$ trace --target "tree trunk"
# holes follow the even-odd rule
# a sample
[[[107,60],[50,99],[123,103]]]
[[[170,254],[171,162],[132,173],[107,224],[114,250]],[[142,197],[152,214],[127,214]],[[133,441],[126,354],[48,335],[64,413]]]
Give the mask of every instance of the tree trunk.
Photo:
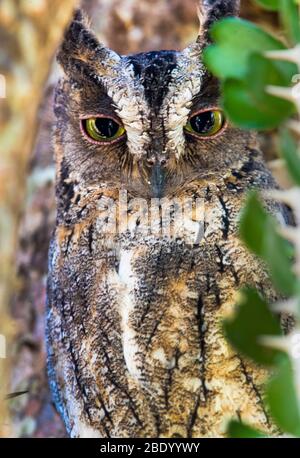
[[[0,402],[0,435],[4,436],[8,434],[8,426],[7,403],[4,399],[8,389],[8,372],[10,363],[11,345],[11,340],[13,333],[13,325],[8,312],[12,296],[17,287],[15,261],[19,224],[25,201],[24,197],[25,184],[28,162],[37,128],[36,116],[53,55],[66,25],[70,18],[75,1],[71,0],[62,2],[58,0],[33,2],[12,0],[3,0],[0,5],[0,42],[4,45],[1,50],[0,67],[1,82],[0,141],[0,243],[1,260],[0,267],[0,312],[1,316],[0,331],[2,343],[6,339],[7,358],[0,358],[0,375],[1,379]]]

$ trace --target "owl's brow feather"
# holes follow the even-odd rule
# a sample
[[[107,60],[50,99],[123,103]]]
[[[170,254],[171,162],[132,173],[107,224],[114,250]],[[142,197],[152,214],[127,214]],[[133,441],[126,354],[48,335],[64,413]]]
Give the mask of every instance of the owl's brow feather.
[[[214,77],[205,69],[205,72],[202,77],[202,83],[199,93],[195,94],[192,100],[191,112],[195,111],[196,109],[201,108],[207,106],[215,105],[219,103],[220,93],[220,84],[218,80]]]
[[[66,74],[70,77],[71,80],[80,80],[85,86],[87,80],[97,85],[102,91],[107,92],[105,85],[99,76],[95,73],[94,68],[87,63],[75,58],[70,58],[65,69]]]
[[[76,79],[76,77],[83,80],[84,82],[87,78],[92,81],[96,82],[96,80],[92,67],[88,64],[79,59],[71,57],[70,57],[67,62],[64,68],[66,74],[71,77],[75,79]]]

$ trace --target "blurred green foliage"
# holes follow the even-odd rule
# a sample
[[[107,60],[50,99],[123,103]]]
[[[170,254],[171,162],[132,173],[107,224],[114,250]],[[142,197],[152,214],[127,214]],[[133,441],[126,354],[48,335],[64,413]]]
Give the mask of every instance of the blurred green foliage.
[[[280,351],[263,345],[259,343],[259,337],[269,335],[281,336],[281,330],[279,320],[272,313],[266,301],[253,289],[243,289],[237,312],[234,318],[230,320],[226,320],[224,324],[225,333],[233,345],[237,348],[245,355],[260,364],[263,364],[267,366],[276,364],[276,359],[281,355]]]
[[[205,62],[211,72],[219,78],[221,82],[223,107],[230,120],[240,128],[262,130],[278,127],[280,131],[280,154],[295,185],[300,186],[300,162],[299,145],[285,123],[297,112],[297,105],[289,96],[280,98],[267,92],[270,85],[289,89],[294,74],[299,74],[300,70],[290,57],[276,60],[267,53],[271,51],[288,51],[288,47],[259,27],[250,22],[235,18],[228,18],[215,24],[211,29],[212,44],[205,51]],[[294,363],[287,346],[277,349],[275,341],[288,343],[288,337],[283,337],[278,316],[274,315],[268,302],[262,297],[261,292],[246,287],[241,293],[235,316],[225,321],[224,330],[229,341],[240,353],[258,364],[271,368],[272,375],[265,388],[266,407],[280,430],[289,435],[300,437],[300,402],[297,391]],[[293,260],[294,247],[280,235],[280,231],[274,218],[266,210],[256,191],[251,191],[240,219],[240,236],[250,251],[265,263],[275,288],[287,298],[300,301],[299,279],[293,269]],[[257,0],[258,4],[269,10],[277,12],[286,36],[288,46],[293,47],[300,43],[300,25],[299,0]],[[233,419],[228,426],[229,437],[247,437],[254,438],[263,437],[264,433]],[[300,325],[299,307],[295,314],[296,327]]]
[[[263,55],[268,51],[281,50],[287,49],[282,43],[260,28],[250,22],[235,18],[229,18],[218,22],[212,27],[211,34],[214,44],[205,50],[204,58],[207,66],[222,82],[223,103],[224,108],[232,122],[244,128],[261,130],[274,128],[287,119],[296,111],[292,102],[275,97],[266,93],[265,88],[270,85],[277,86],[289,86],[293,76],[297,73],[297,66],[291,62],[272,61]]]

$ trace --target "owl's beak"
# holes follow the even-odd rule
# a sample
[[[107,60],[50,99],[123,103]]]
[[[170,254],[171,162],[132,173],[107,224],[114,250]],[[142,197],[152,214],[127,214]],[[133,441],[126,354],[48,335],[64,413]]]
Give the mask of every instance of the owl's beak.
[[[153,165],[152,166],[151,177],[151,181],[152,193],[155,198],[161,198],[163,195],[165,184],[166,169],[165,167],[166,163],[166,159],[165,158],[163,159],[157,159]]]

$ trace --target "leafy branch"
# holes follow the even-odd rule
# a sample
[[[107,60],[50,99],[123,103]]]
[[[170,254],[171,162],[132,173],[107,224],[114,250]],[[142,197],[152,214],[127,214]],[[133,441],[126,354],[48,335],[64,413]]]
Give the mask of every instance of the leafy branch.
[[[256,0],[262,7],[276,12],[284,30],[286,41],[282,42],[251,22],[235,18],[224,19],[213,26],[211,32],[213,43],[205,51],[205,61],[210,71],[220,79],[224,109],[232,123],[244,129],[264,130],[278,128],[280,136],[279,151],[295,187],[285,191],[272,191],[268,197],[278,200],[292,208],[297,226],[280,227],[276,221],[265,209],[257,193],[253,191],[249,194],[240,221],[240,236],[250,251],[263,260],[267,267],[274,286],[286,299],[277,304],[270,304],[257,290],[245,288],[242,292],[235,316],[224,323],[225,333],[230,343],[241,353],[255,362],[271,369],[272,375],[265,386],[265,400],[267,408],[280,430],[287,435],[300,437],[300,89],[300,0]],[[264,433],[233,419],[229,425],[228,432],[231,437],[263,437]],[[279,314],[285,312],[293,315],[295,322],[294,330],[284,337],[279,322]]]

